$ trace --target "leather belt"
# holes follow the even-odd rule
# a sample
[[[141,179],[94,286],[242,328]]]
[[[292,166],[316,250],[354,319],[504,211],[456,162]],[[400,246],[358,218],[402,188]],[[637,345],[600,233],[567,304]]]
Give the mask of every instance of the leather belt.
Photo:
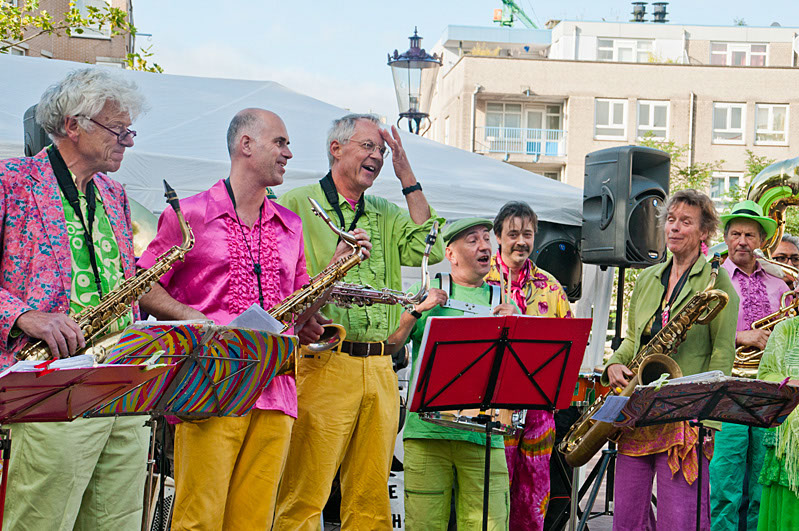
[[[385,354],[385,342],[354,342],[343,340],[339,347],[339,351],[350,355],[351,356],[358,357],[379,356]]]

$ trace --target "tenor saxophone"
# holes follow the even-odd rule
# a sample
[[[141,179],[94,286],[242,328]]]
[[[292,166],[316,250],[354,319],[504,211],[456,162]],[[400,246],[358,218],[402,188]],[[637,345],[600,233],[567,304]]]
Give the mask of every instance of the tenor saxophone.
[[[141,270],[134,276],[123,281],[118,287],[102,297],[97,306],[89,307],[71,316],[80,327],[86,344],[84,348],[77,350],[75,355],[92,354],[99,363],[105,359],[107,353],[119,340],[121,332],[108,332],[109,327],[131,310],[132,304],[136,301],[179,260],[183,260],[186,253],[194,246],[194,236],[181,211],[176,192],[164,181],[166,199],[177,215],[182,236],[182,242],[161,255],[152,267],[145,270]],[[44,340],[36,340],[28,343],[15,355],[18,360],[46,360],[52,358],[52,354]]]
[[[638,385],[646,385],[657,379],[664,373],[668,373],[672,378],[682,376],[682,371],[671,357],[691,327],[696,324],[705,325],[711,322],[726,305],[729,297],[725,292],[714,287],[719,268],[720,258],[718,253],[711,262],[712,270],[709,282],[705,289],[696,293],[685,305],[636,355],[627,366],[635,375],[624,389],[618,393],[613,389],[608,395],[630,396]],[[565,438],[558,447],[568,464],[573,467],[583,466],[610,440],[616,438],[621,430],[610,423],[597,421],[592,418],[604,403],[605,397],[599,397],[570,429]]]
[[[346,275],[349,270],[362,262],[365,256],[360,245],[355,237],[337,227],[319,204],[314,198],[308,197],[313,213],[321,218],[333,232],[352,248],[352,253],[331,264],[313,278],[304,286],[268,310],[270,315],[284,324],[283,331],[303,325],[329,298],[335,284]],[[330,324],[325,326],[323,343],[311,347],[317,350],[325,350],[335,347],[344,337],[346,333],[341,325]],[[292,374],[296,375],[297,361],[295,348],[278,371],[276,375]]]

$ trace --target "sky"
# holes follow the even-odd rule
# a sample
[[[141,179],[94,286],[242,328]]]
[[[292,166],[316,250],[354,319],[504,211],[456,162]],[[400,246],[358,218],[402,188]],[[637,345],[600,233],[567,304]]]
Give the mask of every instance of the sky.
[[[397,48],[401,53],[409,48],[408,38],[417,26],[424,48],[429,49],[439,40],[447,25],[492,26],[493,10],[502,6],[501,0],[406,0],[390,2],[383,0],[282,0],[226,0],[222,2],[202,0],[133,0],[133,21],[140,33],[153,35],[137,37],[137,47],[152,45],[153,59],[169,74],[276,81],[294,90],[355,112],[374,112],[395,122],[398,111],[387,55]],[[748,26],[767,26],[776,21],[784,27],[799,27],[799,11],[790,0],[768,0],[763,3],[739,0],[678,0],[670,3],[667,9],[669,22],[680,24],[732,25],[736,19],[743,19]],[[550,19],[628,21],[632,10],[630,1],[565,0],[543,3],[532,0],[516,0],[518,4],[540,28]]]

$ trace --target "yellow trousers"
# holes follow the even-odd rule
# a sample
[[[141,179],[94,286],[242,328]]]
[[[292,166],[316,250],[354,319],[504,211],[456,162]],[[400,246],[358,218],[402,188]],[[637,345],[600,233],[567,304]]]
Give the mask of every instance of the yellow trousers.
[[[185,422],[177,425],[175,436],[175,470],[176,496],[171,530],[269,530],[272,524],[278,485],[285,463],[294,418],[277,411],[254,409],[244,417],[217,417],[195,422]]]
[[[339,467],[342,493],[341,516],[343,530],[375,530],[392,528],[390,505],[387,487],[398,425],[399,405],[397,382],[390,356],[351,357],[347,354],[333,351],[315,353],[303,348],[299,352],[297,385],[298,395],[298,417],[294,427],[286,467],[279,491],[274,530],[319,530],[321,512],[329,497],[332,482]]]

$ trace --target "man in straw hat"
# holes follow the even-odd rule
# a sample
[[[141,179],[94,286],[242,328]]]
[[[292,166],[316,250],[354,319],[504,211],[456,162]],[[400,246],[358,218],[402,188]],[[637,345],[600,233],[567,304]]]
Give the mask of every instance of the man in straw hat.
[[[777,230],[777,222],[772,218],[764,217],[761,206],[753,201],[748,200],[735,204],[730,214],[720,216],[724,229],[724,239],[728,249],[728,257],[723,266],[727,271],[740,298],[740,307],[737,324],[736,347],[754,347],[761,350],[765,348],[770,330],[751,330],[753,322],[779,309],[782,294],[789,289],[785,282],[767,273],[757,260],[754,252]],[[739,513],[745,488],[745,475],[748,471],[748,506],[746,510],[746,528],[754,531],[757,527],[761,489],[758,479],[765,452],[762,441],[765,429],[730,423],[723,423],[721,431],[716,434],[714,457],[710,466],[711,488],[711,511],[712,527],[713,531],[739,529]]]

